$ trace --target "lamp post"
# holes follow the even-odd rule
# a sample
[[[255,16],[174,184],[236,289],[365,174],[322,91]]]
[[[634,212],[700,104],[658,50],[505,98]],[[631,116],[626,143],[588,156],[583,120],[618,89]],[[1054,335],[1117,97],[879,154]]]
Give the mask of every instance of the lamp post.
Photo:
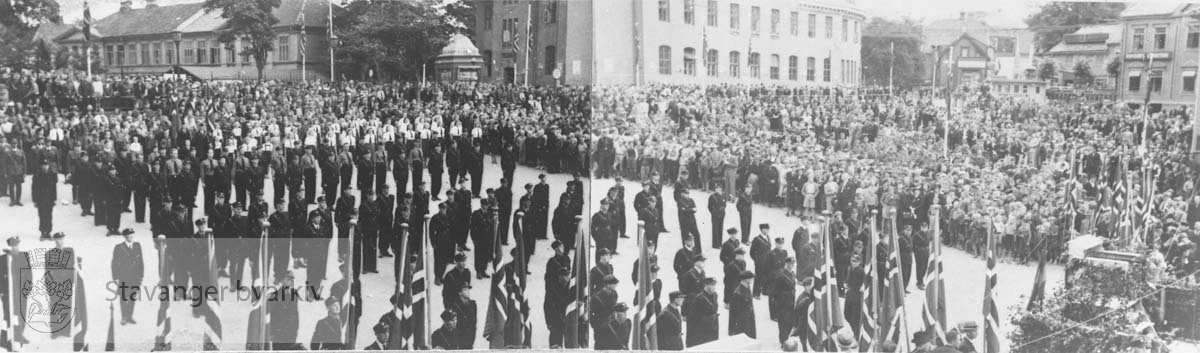
[[[175,57],[174,64],[175,62],[174,70],[173,74],[177,75],[180,70],[182,63],[180,59],[181,55],[180,51],[181,47],[182,34],[179,30],[172,33],[175,46]]]
[[[334,55],[335,51],[335,47],[340,39],[335,35],[331,34],[329,38],[329,57],[330,81],[336,81],[335,70],[335,57]]]

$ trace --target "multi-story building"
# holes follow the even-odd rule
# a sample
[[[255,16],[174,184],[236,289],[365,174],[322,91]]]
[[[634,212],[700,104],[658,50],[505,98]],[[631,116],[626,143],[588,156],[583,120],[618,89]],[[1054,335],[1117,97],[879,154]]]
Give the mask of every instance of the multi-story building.
[[[948,61],[946,54],[957,45],[962,49],[964,35],[972,43],[969,54],[985,59],[983,67],[967,67],[968,71],[977,71],[981,78],[1024,79],[1034,70],[1033,54],[1036,48],[1035,33],[1025,28],[1006,27],[990,25],[984,20],[988,14],[980,12],[969,13],[963,12],[958,18],[934,20],[923,28],[926,45],[921,49],[927,56],[928,67],[937,68],[929,71],[929,82],[940,85],[946,84],[944,80],[950,77],[966,78],[970,81],[975,78],[973,73],[963,76],[956,76],[958,70],[950,67],[952,61]]]
[[[1058,72],[1058,81],[1064,84],[1075,84],[1079,79],[1075,77],[1075,67],[1080,63],[1087,63],[1095,86],[1107,88],[1113,87],[1113,82],[1117,77],[1110,77],[1107,69],[1108,65],[1115,60],[1119,60],[1122,31],[1122,25],[1116,24],[1097,25],[1085,26],[1070,34],[1065,35],[1062,41],[1042,54],[1040,58],[1053,62]]]
[[[203,79],[256,79],[258,74],[253,58],[242,50],[247,46],[239,39],[226,44],[218,40],[226,22],[220,10],[206,11],[202,2],[160,6],[153,0],[146,0],[143,8],[134,8],[131,0],[123,0],[119,11],[96,21],[92,27],[93,37],[91,44],[109,74],[156,74],[179,70]],[[329,8],[328,0],[283,0],[274,13],[279,20],[275,27],[277,37],[263,69],[263,78],[292,80],[329,78],[329,54],[327,25]],[[71,48],[80,48],[86,43],[81,29],[77,28],[57,36],[56,43]]]
[[[859,84],[861,74],[861,32],[866,16],[848,1],[828,0],[521,0],[479,0],[475,3],[476,17],[472,25],[475,42],[485,62],[481,80],[522,83],[527,73],[531,84],[565,83],[570,84],[623,84],[646,83],[709,84],[731,83],[826,87]],[[532,49],[524,53],[526,37],[520,33],[533,33]],[[557,68],[563,80],[555,80],[552,73]]]
[[[1131,4],[1120,16],[1122,31],[1121,51],[1122,69],[1119,101],[1133,107],[1142,107],[1148,96],[1151,111],[1155,111],[1168,106],[1189,105],[1195,102],[1197,62],[1200,53],[1200,22],[1188,14],[1199,6],[1182,3],[1166,3],[1148,2]]]

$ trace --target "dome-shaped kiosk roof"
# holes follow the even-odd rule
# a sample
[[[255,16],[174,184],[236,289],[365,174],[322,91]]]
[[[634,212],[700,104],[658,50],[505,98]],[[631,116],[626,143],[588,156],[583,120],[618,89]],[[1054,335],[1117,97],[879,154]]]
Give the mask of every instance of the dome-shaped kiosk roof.
[[[469,38],[461,34],[454,34],[449,40],[448,44],[444,47],[439,56],[440,57],[469,56],[476,56],[480,55],[478,49]]]

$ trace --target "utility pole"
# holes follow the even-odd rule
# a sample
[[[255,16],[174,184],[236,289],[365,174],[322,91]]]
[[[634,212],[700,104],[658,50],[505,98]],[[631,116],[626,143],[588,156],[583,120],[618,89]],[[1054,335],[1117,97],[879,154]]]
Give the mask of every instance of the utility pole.
[[[337,37],[334,33],[332,14],[332,1],[327,2],[328,12],[328,23],[329,43],[328,42],[329,49],[329,57],[330,81],[336,81],[335,70],[335,64],[334,47],[337,41]]]
[[[893,73],[894,75],[894,60],[895,56],[894,51],[894,41],[890,41],[889,70],[889,94],[894,94]]]
[[[1193,163],[1200,163],[1200,144],[1200,93],[1194,90],[1193,93],[1195,96],[1195,102],[1192,113],[1192,142],[1190,148],[1190,155]],[[1194,19],[1200,20],[1200,10],[1195,10],[1195,9],[1189,12],[1188,16]],[[1194,83],[1195,87],[1200,88],[1200,84]]]
[[[524,85],[529,86],[529,53],[532,49],[532,40],[533,36],[531,32],[533,19],[532,14],[532,3],[527,4],[526,29],[524,34],[526,38],[526,47],[523,51],[523,57],[524,61],[523,70],[523,75]]]

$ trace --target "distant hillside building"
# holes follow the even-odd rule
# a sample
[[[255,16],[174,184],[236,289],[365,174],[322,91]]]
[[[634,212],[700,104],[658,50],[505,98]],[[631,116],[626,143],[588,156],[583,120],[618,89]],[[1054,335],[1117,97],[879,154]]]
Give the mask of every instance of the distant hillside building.
[[[132,0],[124,0],[118,12],[97,20],[93,26],[93,50],[97,51],[109,75],[132,74],[158,74],[170,71],[176,67],[201,79],[257,79],[257,71],[252,56],[243,53],[244,45],[240,39],[230,43],[221,43],[218,38],[226,23],[221,10],[206,12],[202,3],[194,3],[158,6],[155,0],[146,0],[143,8],[133,8]],[[329,78],[328,15],[328,0],[282,0],[281,6],[273,12],[280,22],[276,25],[275,49],[269,53],[263,72],[264,78],[290,80]],[[75,27],[54,39],[59,45],[81,49],[85,42],[81,29]]]
[[[980,83],[987,78],[1026,79],[1035,68],[1033,55],[1036,50],[1035,33],[1025,28],[1002,27],[989,25],[985,20],[986,13],[964,13],[955,19],[944,19],[936,20],[925,26],[923,34],[926,46],[921,49],[927,56],[927,67],[936,68],[930,71],[928,79],[931,83],[942,86],[948,78],[957,77],[969,81],[978,79]],[[982,60],[983,67],[965,67],[965,72],[952,66],[954,60],[948,60],[947,53],[954,57],[973,57],[968,65],[979,65],[974,62]],[[964,36],[971,45],[962,46]],[[962,48],[976,52],[961,53]],[[936,53],[942,53],[940,64]],[[959,76],[953,74],[965,74]]]
[[[1042,54],[1042,58],[1054,62],[1059,74],[1058,81],[1063,84],[1069,84],[1076,83],[1075,72],[1076,65],[1081,62],[1088,63],[1095,84],[1102,87],[1111,87],[1115,78],[1110,76],[1107,70],[1108,65],[1119,56],[1121,41],[1122,25],[1116,24],[1085,26],[1070,34],[1064,35],[1063,40]]]

